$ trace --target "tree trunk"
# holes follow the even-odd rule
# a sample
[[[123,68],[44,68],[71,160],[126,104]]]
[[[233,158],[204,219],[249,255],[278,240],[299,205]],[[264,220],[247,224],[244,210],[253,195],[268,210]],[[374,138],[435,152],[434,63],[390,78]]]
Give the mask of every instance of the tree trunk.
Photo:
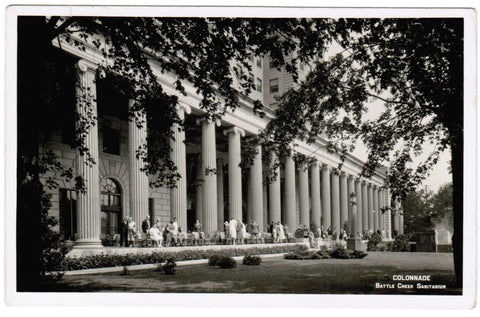
[[[460,135],[457,135],[457,138],[452,146],[452,164],[453,186],[453,212],[454,232],[452,238],[452,244],[454,261],[456,280],[457,287],[463,287],[463,220],[464,216],[463,199],[463,134]]]

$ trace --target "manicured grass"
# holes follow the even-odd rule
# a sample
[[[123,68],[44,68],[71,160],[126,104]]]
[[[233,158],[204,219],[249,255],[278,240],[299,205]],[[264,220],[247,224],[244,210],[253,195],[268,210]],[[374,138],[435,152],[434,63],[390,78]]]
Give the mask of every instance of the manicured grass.
[[[247,266],[238,261],[237,267],[232,269],[223,269],[205,264],[178,266],[176,275],[165,275],[154,270],[131,271],[127,276],[117,273],[74,276],[65,276],[62,281],[44,287],[42,291],[73,292],[166,292],[186,293],[190,292],[213,293],[286,293],[311,294],[460,294],[460,290],[454,288],[453,258],[451,254],[422,253],[369,252],[368,256],[362,259],[328,259],[306,260],[289,260],[282,257],[265,258],[260,266]],[[430,275],[432,280],[424,283],[437,284],[446,284],[447,290],[387,289],[374,289],[375,283],[397,283],[391,280],[394,274],[415,275]]]

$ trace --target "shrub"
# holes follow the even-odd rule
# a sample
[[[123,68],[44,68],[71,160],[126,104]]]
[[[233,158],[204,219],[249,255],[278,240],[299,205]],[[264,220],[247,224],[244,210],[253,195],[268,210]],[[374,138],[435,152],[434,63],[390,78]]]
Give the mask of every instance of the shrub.
[[[246,265],[259,265],[262,263],[262,259],[257,255],[245,255],[243,259],[243,264]]]
[[[350,257],[353,258],[362,258],[368,255],[364,252],[360,250],[355,250],[351,253]]]
[[[409,245],[408,241],[409,237],[406,235],[397,235],[394,240],[390,247],[390,251],[398,252],[402,252],[409,251]]]
[[[297,238],[304,238],[304,229],[302,228],[297,228],[294,234],[294,237]]]
[[[124,266],[123,268],[122,275],[129,275],[130,273],[130,271],[127,266]]]
[[[330,255],[332,258],[349,259],[350,257],[349,253],[347,249],[338,247],[332,251],[331,251]]]
[[[221,258],[218,265],[222,268],[235,268],[237,264],[235,260],[231,257],[228,257],[226,256]]]
[[[173,275],[176,273],[176,269],[174,268],[178,265],[174,262],[176,261],[172,258],[169,258],[163,266],[162,268],[165,274],[168,275]]]
[[[220,255],[216,254],[211,256],[210,256],[208,260],[208,265],[211,266],[217,266],[219,263],[222,257]]]
[[[374,232],[376,233],[372,233],[368,238],[367,246],[367,250],[371,250],[372,251],[377,249],[377,246],[382,240],[381,234]]]

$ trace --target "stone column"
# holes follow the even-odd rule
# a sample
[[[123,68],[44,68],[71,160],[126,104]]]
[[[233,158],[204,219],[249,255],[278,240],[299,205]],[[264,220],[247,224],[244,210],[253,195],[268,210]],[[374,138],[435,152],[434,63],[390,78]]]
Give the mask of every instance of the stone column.
[[[281,201],[280,170],[279,166],[273,169],[274,166],[278,161],[276,154],[272,152],[270,166],[270,171],[274,170],[274,172],[276,175],[275,179],[270,181],[272,182],[269,185],[269,208],[270,222],[272,221],[276,222],[281,220]]]
[[[339,232],[341,224],[340,223],[340,203],[339,182],[339,176],[336,170],[331,173],[331,191],[332,199],[331,203],[332,215],[332,229],[335,228],[337,229],[337,232]]]
[[[224,220],[225,222],[224,215],[224,179],[223,160],[218,158],[217,163],[217,217],[217,225],[218,231],[223,232],[224,230]]]
[[[347,200],[349,205],[348,212],[348,221],[350,224],[350,238],[356,238],[357,226],[357,209],[355,206],[355,214],[353,214],[353,210],[351,205],[350,202],[350,195],[355,192],[355,180],[354,176],[349,175],[345,175],[347,178],[347,187],[348,185],[347,194]]]
[[[374,216],[373,209],[374,211],[373,204],[373,195],[372,186],[370,183],[367,185],[368,205],[368,229],[373,232],[374,230]]]
[[[263,185],[263,216],[263,228],[261,228],[261,232],[266,232],[266,227],[268,224],[268,198],[269,200],[268,193],[269,195],[268,185],[264,184]]]
[[[379,188],[377,192],[378,194],[379,212],[379,224],[380,230],[385,231],[384,216],[384,212],[382,212],[382,210],[384,211],[384,204],[383,193],[383,189],[381,188]],[[385,238],[384,236],[383,238]]]
[[[198,156],[196,169],[196,180],[195,185],[196,193],[195,216],[199,221],[203,223],[203,195],[204,173],[204,166],[201,153]]]
[[[378,198],[377,186],[373,186],[372,190],[373,194],[373,210],[375,211],[374,216],[374,230],[375,232],[380,229],[379,227],[380,213],[381,213],[379,209]]]
[[[241,161],[241,142],[240,137],[245,135],[245,131],[237,127],[233,127],[224,131],[224,135],[228,135],[228,174],[229,196],[229,205],[230,217],[237,219],[242,219],[242,173],[241,168],[239,165]]]
[[[388,240],[392,239],[392,225],[391,212],[390,195],[389,190],[388,188],[384,190],[384,200],[385,206],[387,210],[384,215],[385,221],[386,232],[386,236]]]
[[[367,231],[369,228],[369,212],[368,195],[368,191],[366,182],[362,182],[362,221],[363,229],[362,231],[366,229]]]
[[[300,196],[299,197],[299,222],[307,226],[307,228],[310,228],[309,205],[309,196],[308,173],[308,166],[304,163],[303,166],[299,166],[298,170],[299,172],[299,192]]]
[[[289,229],[289,231],[294,233],[297,227],[296,222],[296,201],[295,186],[296,182],[295,177],[295,163],[291,155],[286,157],[285,164],[285,197],[286,223]]]
[[[340,223],[341,227],[339,228],[343,228],[344,224],[349,221],[349,201],[348,180],[348,176],[345,172],[340,175]]]
[[[262,150],[261,146],[257,146],[257,155],[254,157],[252,166],[250,168],[250,182],[251,190],[250,188],[251,196],[251,206],[253,215],[253,219],[259,226],[262,233],[265,224],[263,220],[263,204],[264,200],[263,193],[263,188],[262,180],[263,182],[262,173]]]
[[[177,124],[174,124],[173,129],[173,135],[174,139],[171,142],[172,151],[171,152],[171,158],[177,169],[176,171],[180,176],[176,182],[176,187],[170,190],[170,214],[171,218],[175,217],[177,218],[178,226],[182,228],[185,233],[187,230],[187,186],[186,163],[185,135],[185,131],[181,129]],[[182,122],[185,118],[185,113],[190,114],[191,110],[189,106],[179,104],[176,108],[179,117]],[[148,186],[146,192],[148,195]],[[148,204],[148,198],[146,200]]]
[[[320,187],[319,165],[317,161],[314,161],[311,166],[311,204],[311,218],[313,223],[320,227],[321,223],[320,224],[321,212]]]
[[[321,171],[321,192],[322,214],[322,223],[326,229],[332,225],[331,218],[331,208],[330,175],[331,168],[327,165],[323,165]]]
[[[399,212],[398,219],[399,217],[399,234],[403,234],[404,232],[404,221],[403,210],[401,209],[397,212]]]
[[[218,229],[217,220],[217,187],[216,164],[216,146],[215,123],[211,120],[203,119],[200,120],[202,127],[202,160],[204,165],[203,174],[204,179],[203,186],[203,229],[206,234],[211,234]]]
[[[86,126],[85,146],[89,149],[90,159],[85,155],[81,155],[77,152],[77,175],[83,179],[86,187],[85,192],[78,192],[77,197],[77,228],[78,238],[75,242],[75,248],[102,248],[100,237],[101,229],[100,216],[99,160],[98,145],[98,131],[97,114],[96,93],[95,78],[97,65],[82,59],[76,64],[78,79],[76,90],[76,111],[82,118],[86,118],[92,114],[92,122]]]
[[[355,183],[355,190],[357,201],[357,205],[356,203],[357,209],[357,230],[356,234],[360,234],[360,236],[363,232],[363,200],[362,187],[362,183],[360,179],[356,178]]]

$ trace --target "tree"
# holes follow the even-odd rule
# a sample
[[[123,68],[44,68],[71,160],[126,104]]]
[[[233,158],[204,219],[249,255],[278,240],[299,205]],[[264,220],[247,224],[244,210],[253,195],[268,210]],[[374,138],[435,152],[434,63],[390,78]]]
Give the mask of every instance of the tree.
[[[432,228],[431,209],[429,206],[429,202],[426,198],[424,192],[420,191],[415,191],[407,194],[405,198],[402,202],[402,206],[404,218],[405,229],[405,233],[411,233],[422,232],[428,230]]]
[[[453,226],[454,222],[453,215],[453,187],[451,183],[450,184],[446,184],[440,187],[436,194],[431,198],[432,221],[436,229],[445,230],[452,232],[454,228]]]
[[[463,19],[340,19],[332,22],[329,34],[342,51],[331,58],[319,61],[305,81],[282,96],[275,117],[269,124],[263,136],[270,137],[280,152],[288,152],[291,144],[295,138],[313,142],[322,134],[332,141],[331,150],[339,153],[343,156],[354,148],[356,140],[361,139],[368,150],[368,160],[361,174],[368,178],[380,163],[389,163],[388,185],[392,190],[392,200],[403,199],[420,184],[437,161],[440,152],[449,149],[452,155],[454,230],[452,241],[457,285],[462,286],[463,248],[463,29]],[[384,110],[376,119],[365,118],[368,102],[374,100],[383,102]],[[434,144],[434,149],[421,164],[411,167],[412,158],[422,153],[424,144]]]
[[[361,139],[370,151],[362,176],[369,177],[380,164],[392,160],[389,172],[389,185],[393,190],[393,196],[402,198],[420,182],[437,160],[440,151],[450,148],[453,157],[455,234],[453,241],[457,279],[461,284],[463,213],[461,195],[463,127],[462,105],[463,101],[463,21],[458,19],[276,19],[181,18],[19,17],[18,110],[18,185],[19,191],[17,209],[18,223],[28,223],[34,237],[40,234],[37,228],[42,190],[31,194],[20,189],[33,185],[42,188],[38,177],[47,170],[56,170],[61,177],[72,178],[72,171],[63,169],[54,158],[41,166],[40,145],[48,144],[48,136],[59,124],[54,115],[59,111],[58,88],[45,78],[55,77],[57,51],[51,41],[67,41],[81,50],[87,42],[97,47],[108,61],[98,72],[106,74],[122,94],[136,101],[128,116],[139,125],[144,124],[141,114],[146,113],[148,125],[162,128],[154,131],[149,130],[147,151],[140,147],[137,157],[146,161],[146,172],[157,176],[154,186],[171,185],[176,177],[175,166],[169,157],[173,123],[183,126],[174,109],[178,99],[165,93],[152,71],[148,59],[155,58],[163,70],[177,75],[176,88],[180,93],[184,93],[184,82],[189,81],[203,98],[200,105],[208,118],[219,118],[228,109],[235,109],[241,93],[248,95],[254,84],[248,77],[250,55],[271,56],[273,65],[291,73],[294,80],[298,79],[296,64],[317,61],[310,75],[294,89],[281,96],[275,119],[269,123],[266,130],[249,144],[261,143],[267,149],[274,149],[281,159],[289,150],[293,140],[298,139],[313,143],[320,134],[331,140],[330,150],[339,152],[343,157],[355,147],[351,140]],[[16,280],[37,274],[34,259],[39,252],[29,252],[33,247],[18,233],[21,228],[17,227],[18,262],[33,263]],[[413,169],[407,165],[413,154],[420,153],[425,142],[435,142],[437,147],[422,164]],[[86,123],[77,127],[74,145],[82,155],[90,156],[84,142],[84,130],[92,123],[77,114],[77,121]],[[384,102],[385,110],[377,120],[366,120],[363,116],[372,97]],[[330,46],[335,43],[345,51],[331,58],[324,56]],[[260,101],[254,101],[256,111],[261,116],[263,106]],[[234,87],[233,75],[239,80],[241,89]],[[76,180],[80,191],[83,185],[81,180]],[[30,201],[27,207],[22,201]],[[55,178],[50,185],[55,186]]]
[[[452,184],[450,183],[440,187],[436,193],[429,191],[422,190],[408,193],[406,197],[402,202],[402,208],[404,213],[405,229],[406,233],[414,233],[432,229],[441,230],[446,230],[452,232],[453,228],[453,200],[452,202],[453,195]]]

